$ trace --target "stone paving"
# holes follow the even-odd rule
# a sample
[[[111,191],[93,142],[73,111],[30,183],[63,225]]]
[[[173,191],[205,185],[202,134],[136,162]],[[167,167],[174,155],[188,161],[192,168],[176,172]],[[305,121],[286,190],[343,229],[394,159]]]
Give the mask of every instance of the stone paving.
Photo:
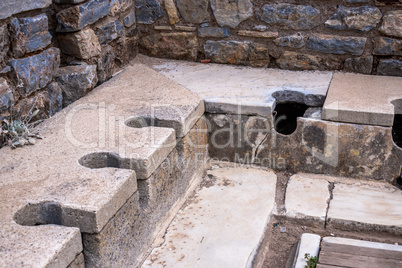
[[[256,169],[236,168],[224,168],[209,171],[210,185],[199,188],[195,195],[184,208],[180,210],[169,227],[164,237],[165,241],[160,247],[155,248],[148,259],[141,267],[217,267],[250,267],[260,243],[264,237],[265,231],[270,220],[270,211],[274,208],[276,176],[273,172]]]
[[[275,187],[276,175],[270,171],[246,167],[213,169],[207,173],[210,178],[213,177],[215,181],[206,187],[196,190],[195,196],[176,216],[167,230],[164,243],[155,248],[142,267],[250,267],[261,240],[265,233],[264,224],[268,222],[275,207],[273,196]],[[368,230],[375,225],[377,231],[384,230],[400,236],[402,229],[402,192],[397,188],[385,183],[356,181],[352,182],[346,178],[332,177],[323,175],[301,174],[292,176],[289,180],[286,191],[285,204],[285,212],[275,215],[284,215],[288,218],[315,220],[330,223],[335,220],[340,224],[347,227],[352,223],[359,225],[360,230]],[[315,235],[306,236],[301,246],[303,252],[317,255],[320,237]],[[300,253],[301,263],[305,254]],[[334,185],[334,189],[330,188],[330,183]],[[299,261],[298,267],[303,267]]]

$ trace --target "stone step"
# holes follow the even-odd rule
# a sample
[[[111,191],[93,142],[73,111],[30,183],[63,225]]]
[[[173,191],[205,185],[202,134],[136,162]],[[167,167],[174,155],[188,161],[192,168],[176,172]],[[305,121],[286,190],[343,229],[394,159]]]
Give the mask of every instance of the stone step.
[[[342,225],[351,227],[354,225],[362,229],[377,230],[386,231],[400,235],[402,234],[402,192],[398,188],[385,185],[364,185],[363,183],[345,184],[335,184],[333,192],[333,198],[329,204],[328,215],[328,223],[335,226]]]
[[[40,125],[41,133],[46,139],[36,141],[36,145],[12,150],[8,147],[2,148],[0,155],[0,207],[1,243],[0,258],[6,267],[10,267],[17,262],[23,262],[32,267],[66,267],[82,250],[81,232],[88,234],[99,233],[120,208],[137,192],[137,180],[144,180],[151,176],[176,146],[176,139],[185,136],[204,113],[204,102],[197,95],[178,85],[144,65],[134,63],[116,77],[95,89],[85,97],[72,104],[56,115]],[[62,225],[76,228],[57,226],[52,224]]]
[[[196,191],[194,197],[179,212],[168,228],[164,237],[165,241],[159,246],[154,249],[142,267],[221,267],[249,267],[257,253],[260,244],[265,235],[265,230],[270,219],[271,212],[274,207],[275,195],[276,176],[273,172],[250,168],[222,168],[209,171],[204,183]]]
[[[322,106],[326,96],[332,76],[332,72],[306,71],[286,71],[277,69],[255,68],[217,64],[209,64],[193,63],[162,59],[149,58],[140,54],[136,60],[144,63],[165,76],[179,84],[198,94],[204,98],[206,107],[206,112],[213,113],[252,114],[263,116],[267,116],[271,114],[275,107],[276,102],[291,101],[295,101],[303,103],[310,106]]]
[[[338,228],[354,230],[383,231],[398,235],[402,234],[402,191],[396,187],[386,183],[369,181],[359,181],[347,178],[329,176],[314,174],[298,174],[292,176],[289,180],[286,191],[285,202],[285,210],[280,213],[276,212],[279,215],[301,220],[316,220],[318,224],[337,227]]]
[[[402,77],[390,77],[340,73],[335,73],[329,88],[328,95],[323,108],[323,119],[332,121],[370,125],[383,126],[393,126],[394,114],[402,114]]]

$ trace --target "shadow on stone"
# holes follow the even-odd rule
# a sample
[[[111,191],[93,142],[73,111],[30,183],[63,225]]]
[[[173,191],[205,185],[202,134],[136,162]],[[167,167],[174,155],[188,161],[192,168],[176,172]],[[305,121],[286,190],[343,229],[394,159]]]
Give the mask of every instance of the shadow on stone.
[[[397,100],[391,102],[395,106],[394,123],[393,121],[392,132],[392,137],[395,144],[400,148],[402,148],[402,99]]]
[[[287,102],[283,103],[280,103],[276,105],[273,115],[274,115],[274,127],[277,132],[281,134],[288,135],[292,134],[296,130],[297,126],[297,117],[302,117],[307,109],[310,107],[306,105],[294,102]]]
[[[115,153],[107,152],[99,152],[97,153],[93,153],[83,156],[80,160],[79,158],[79,162],[82,166],[93,169],[108,168],[126,168],[121,165],[121,160],[119,155]]]
[[[21,225],[28,226],[33,226],[51,224],[62,225],[62,209],[60,205],[54,202],[45,201],[47,202],[43,202],[35,204],[30,204],[30,203],[18,211],[14,216],[15,222]]]

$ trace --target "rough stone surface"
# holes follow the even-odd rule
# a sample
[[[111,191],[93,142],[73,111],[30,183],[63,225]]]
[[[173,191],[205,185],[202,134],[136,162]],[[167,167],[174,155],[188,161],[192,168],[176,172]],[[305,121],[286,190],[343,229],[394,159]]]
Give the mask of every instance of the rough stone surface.
[[[166,0],[164,1],[165,5],[165,8],[168,15],[170,24],[174,24],[178,22],[179,21],[179,17],[175,2],[173,1],[175,0]]]
[[[184,32],[180,33],[164,33],[149,35],[142,38],[140,44],[140,49],[147,54],[156,57],[166,57],[176,59],[184,59],[192,61],[195,61],[197,57],[198,45],[198,39],[194,33],[187,33]]]
[[[393,76],[402,76],[402,62],[401,60],[391,59],[381,59],[377,68],[377,73],[378,75]]]
[[[56,3],[61,4],[76,4],[84,2],[86,0],[52,0]]]
[[[230,35],[230,31],[228,28],[210,27],[206,27],[202,28],[199,28],[198,31],[198,36],[201,37],[229,37]]]
[[[91,29],[86,29],[75,33],[63,34],[58,35],[58,39],[62,52],[81,59],[89,59],[93,57],[98,56],[101,52],[101,47],[99,43],[98,38],[94,31]]]
[[[96,34],[98,37],[99,43],[102,45],[108,44],[110,42],[122,36],[123,36],[123,26],[118,19],[114,21],[110,21],[103,24],[96,27]]]
[[[285,29],[300,30],[308,30],[314,28],[320,24],[320,11],[316,9],[311,6],[302,5],[282,4],[273,4],[275,5],[264,4],[258,14],[260,20],[267,23],[271,25],[275,25]]]
[[[269,60],[268,48],[265,44],[261,44],[253,42],[245,41],[210,41],[210,40],[205,43],[204,47],[205,53],[206,58],[210,59],[214,62],[219,63],[229,64],[244,65],[248,65],[258,67],[268,66],[270,58]]]
[[[98,81],[97,76],[96,69],[96,65],[82,65],[78,66],[70,66],[59,68],[55,75],[55,79],[61,87],[63,94],[63,107],[65,107],[84,96],[91,90],[95,87]]]
[[[77,31],[82,29],[86,26],[91,24],[97,21],[104,16],[108,15],[109,7],[109,0],[90,0],[88,2],[65,9],[59,12],[56,16],[58,21],[57,32],[72,32]]]
[[[210,16],[208,12],[208,10],[209,0],[176,0],[178,10],[179,10],[180,14],[186,22],[191,23],[202,23],[206,21],[210,21]]]
[[[52,37],[48,31],[48,17],[44,14],[33,17],[22,18],[19,20],[16,18],[10,22],[11,38],[14,55],[17,57],[20,57],[27,53],[33,52],[44,48],[48,46],[51,42]]]
[[[342,61],[336,58],[327,58],[315,55],[311,55],[289,51],[285,51],[276,61],[281,69],[296,70],[337,70],[341,67]]]
[[[380,28],[379,29],[380,32],[386,35],[394,36],[398,37],[402,37],[402,10],[394,10],[386,13],[383,18],[383,22]]]
[[[353,55],[362,55],[363,53],[367,38],[361,37],[353,37],[337,36],[320,34],[316,34],[309,37],[307,44],[307,48],[321,52],[325,53],[338,54],[347,54],[349,53]]]
[[[276,99],[272,96],[277,92],[286,92],[287,96],[283,98],[278,95],[279,101],[297,101],[310,106],[322,106],[324,102],[330,82],[332,78],[332,74],[328,72],[300,72],[284,71],[276,69],[254,68],[216,64],[209,64],[207,69],[204,64],[198,63],[189,63],[158,59],[154,59],[146,57],[143,61],[159,72],[178,84],[182,85],[204,98],[207,112],[212,113],[245,114],[258,115],[266,117],[272,114]]]
[[[276,127],[271,116],[267,117],[239,115],[242,110],[236,114],[229,114],[225,112],[218,114],[207,114],[207,118],[210,123],[209,154],[212,159],[236,162],[243,164],[249,163],[263,166],[278,171],[285,171],[294,173],[303,172],[367,179],[377,179],[392,183],[399,176],[402,156],[402,150],[395,145],[392,138],[392,128],[357,124],[343,124],[311,118],[297,118],[297,128],[291,135],[283,135],[272,130]],[[344,97],[351,96],[348,92]]]
[[[30,57],[22,59],[13,60],[9,61],[9,65],[11,66],[13,74],[16,79],[18,84],[17,88],[20,94],[24,97],[39,89],[46,87],[52,79],[60,63],[60,51],[56,48],[51,48],[41,53]]]
[[[163,16],[163,13],[160,4],[157,0],[137,0],[135,1],[136,13],[136,19],[137,23],[142,24],[152,24],[159,18]]]
[[[155,31],[156,30],[163,31],[171,31],[174,29],[170,26],[154,26]]]
[[[62,103],[63,105],[63,98],[62,91],[60,87],[57,82],[54,82],[47,86],[46,90],[48,94],[49,102],[49,113],[48,111],[49,116],[53,116],[63,108]]]
[[[25,98],[21,100],[14,106],[13,111],[14,116],[25,118],[30,115],[28,114],[34,110],[38,110],[38,114],[31,119],[34,121],[48,118],[52,116],[62,109],[62,92],[60,88],[57,83],[51,83],[46,89],[35,94],[31,97]]]
[[[98,84],[100,84],[110,79],[112,76],[114,72],[115,68],[115,62],[116,54],[114,49],[110,46],[106,46],[103,50],[97,65],[97,70]]]
[[[395,39],[384,37],[378,37],[374,39],[374,49],[373,53],[377,55],[391,55],[402,56],[402,40]]]
[[[332,80],[327,98],[323,108],[323,119],[340,122],[354,123],[368,125],[393,126],[394,113],[398,113],[402,112],[402,107],[392,104],[392,102],[402,98],[402,94],[400,88],[402,78],[392,77],[385,77],[362,75],[356,74],[336,73]]]
[[[112,0],[110,1],[109,14],[113,16],[114,16],[123,12],[127,10],[131,7],[133,7],[133,0]]]
[[[163,245],[155,248],[142,267],[160,267],[160,262],[169,267],[209,267],[213,268],[224,267],[250,267],[256,255],[256,252],[265,234],[266,226],[270,219],[270,215],[274,205],[276,176],[273,172],[258,169],[232,168],[222,168],[209,171],[208,176],[205,180],[211,184],[206,187],[197,189],[195,196],[186,207],[180,210],[168,228]]]
[[[0,112],[2,112],[6,110],[11,107],[14,103],[14,100],[13,91],[9,84],[8,83],[4,78],[0,78]]]
[[[346,59],[344,65],[344,71],[348,72],[352,72],[366,74],[371,74],[372,69],[373,65],[373,56],[363,56],[365,57],[350,58]]]
[[[379,9],[375,7],[365,6],[348,8],[343,6],[339,6],[333,15],[324,23],[328,28],[338,30],[352,30],[364,32],[369,31],[377,26],[380,21],[382,17],[382,13]]]
[[[9,41],[7,27],[5,26],[1,26],[0,29],[0,51],[3,51],[7,46],[8,48]]]
[[[211,0],[211,7],[213,11],[216,20],[220,27],[225,27],[236,28],[240,23],[252,17],[253,15],[253,5],[250,0],[238,0],[234,1],[230,0]]]
[[[402,196],[398,188],[383,184],[378,183],[378,185],[346,184],[336,184],[333,193],[333,198],[330,203],[328,213],[328,223],[331,225],[335,224],[342,225],[347,225],[348,229],[355,225],[359,225],[364,228],[377,230],[387,230],[395,234],[402,234],[402,224],[400,220],[402,217]]]
[[[18,1],[1,1],[0,4],[0,20],[3,19],[7,18],[15,14],[20,13],[26,11],[43,8],[45,8],[51,5],[52,4],[52,0],[22,0]]]
[[[279,37],[274,40],[274,43],[279,46],[282,46],[296,48],[302,48],[306,43],[304,36],[300,33],[297,33],[297,34],[286,36]]]
[[[197,30],[197,28],[192,26],[184,26],[176,25],[175,28],[176,30],[181,31],[193,32]]]
[[[278,32],[262,31],[254,31],[244,30],[240,30],[239,32],[238,30],[238,35],[241,36],[253,37],[262,38],[274,38],[279,36]]]
[[[126,27],[130,27],[135,24],[136,20],[135,17],[135,13],[136,12],[132,11],[125,17],[124,16],[123,22],[124,20],[124,24]]]
[[[18,58],[23,56],[25,54],[26,48],[27,39],[21,31],[19,22],[17,18],[15,18],[10,22],[9,26],[10,32],[10,37],[12,45],[12,49],[14,56],[14,57]]]
[[[67,266],[67,268],[85,268],[85,261],[84,256],[81,252],[74,260],[74,261]]]
[[[285,203],[286,215],[288,217],[303,219],[312,217],[320,221],[325,221],[328,203],[330,199],[329,182],[324,179],[311,179],[306,176],[294,175],[289,180],[286,191]],[[305,194],[307,193],[313,193],[311,194]]]

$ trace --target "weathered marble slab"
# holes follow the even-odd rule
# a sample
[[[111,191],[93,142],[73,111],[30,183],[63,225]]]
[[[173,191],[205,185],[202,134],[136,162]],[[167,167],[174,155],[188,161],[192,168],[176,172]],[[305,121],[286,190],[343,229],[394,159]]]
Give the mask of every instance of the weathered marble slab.
[[[213,113],[254,114],[264,116],[270,115],[274,109],[276,101],[297,101],[312,106],[321,106],[323,105],[332,76],[330,72],[307,71],[303,72],[287,71],[272,69],[254,68],[213,64],[206,64],[182,62],[178,61],[149,58],[140,55],[138,59],[147,64],[176,83],[180,84],[204,98],[206,106],[206,112]]]
[[[10,263],[19,262],[34,263],[32,267],[51,267],[58,262],[63,263],[59,267],[66,267],[82,251],[80,231],[84,233],[99,233],[128,199],[137,193],[137,179],[144,180],[150,177],[176,146],[176,138],[186,135],[204,112],[203,100],[191,92],[141,64],[134,64],[117,76],[40,125],[41,133],[45,138],[37,141],[36,145],[12,150],[8,147],[2,148],[0,154],[0,223],[2,227],[0,231],[1,243],[0,258]],[[150,126],[147,120],[142,121],[137,118],[152,118],[156,123]],[[145,123],[139,126],[138,122]]]
[[[259,245],[264,237],[271,212],[274,207],[275,195],[276,176],[273,172],[258,169],[232,168],[224,168],[208,171],[209,184],[197,190],[194,199],[189,201],[187,206],[180,210],[169,227],[165,236],[165,242],[159,247],[155,248],[142,267],[189,267],[250,267]]]
[[[335,73],[331,83],[326,101],[323,108],[323,119],[332,121],[370,125],[385,126],[393,126],[394,114],[402,114],[402,78],[398,77],[392,77],[374,76],[357,74]]]

